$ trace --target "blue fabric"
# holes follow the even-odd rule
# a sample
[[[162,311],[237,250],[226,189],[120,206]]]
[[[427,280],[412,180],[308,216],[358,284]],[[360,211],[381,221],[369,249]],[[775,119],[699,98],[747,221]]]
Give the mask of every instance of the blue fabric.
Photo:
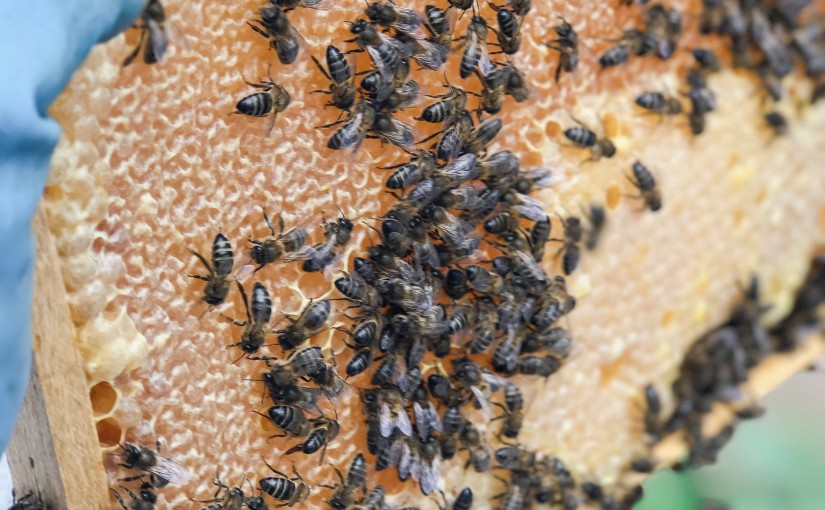
[[[30,225],[44,186],[52,152],[58,140],[60,130],[58,124],[46,114],[47,109],[66,85],[75,69],[82,63],[93,45],[110,38],[131,25],[142,9],[143,0],[0,0],[0,255],[0,387],[0,452],[6,449],[27,383],[31,362],[31,312],[33,257],[33,241]]]

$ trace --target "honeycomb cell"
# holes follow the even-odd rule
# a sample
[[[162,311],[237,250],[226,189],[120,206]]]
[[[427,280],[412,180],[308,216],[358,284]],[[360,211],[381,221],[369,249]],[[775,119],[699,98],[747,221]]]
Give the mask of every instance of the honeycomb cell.
[[[103,381],[94,385],[90,390],[90,398],[95,416],[104,416],[110,414],[116,408],[118,400],[118,394],[111,384],[105,381]]]

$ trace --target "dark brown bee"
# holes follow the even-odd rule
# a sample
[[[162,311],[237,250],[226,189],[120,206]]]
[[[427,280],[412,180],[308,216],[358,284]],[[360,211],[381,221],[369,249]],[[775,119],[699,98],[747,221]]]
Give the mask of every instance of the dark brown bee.
[[[324,243],[320,243],[307,250],[307,253],[302,256],[305,260],[302,266],[303,271],[308,272],[317,272],[322,270],[334,261],[336,257],[348,243],[351,237],[351,233],[354,227],[352,221],[342,215],[340,218],[333,222],[324,221],[323,226],[324,234],[326,239]]]
[[[477,74],[482,85],[480,96],[479,106],[476,112],[483,111],[491,115],[498,113],[503,106],[506,95],[506,83],[501,74],[495,71],[499,68],[495,66],[492,72],[485,76],[480,73]]]
[[[638,189],[641,194],[640,198],[644,201],[646,207],[654,212],[660,210],[662,206],[661,195],[656,185],[655,179],[648,169],[637,160],[632,166],[633,177],[629,177],[632,184]]]
[[[138,46],[124,59],[122,66],[125,67],[132,63],[143,48],[143,61],[149,65],[162,61],[166,53],[172,34],[166,18],[164,7],[159,0],[149,0],[140,14],[140,23],[132,26],[141,30]]]
[[[252,20],[261,26],[258,26],[248,22],[248,25],[254,30],[266,38],[270,39],[270,47],[275,50],[279,60],[282,64],[291,64],[297,59],[302,43],[302,38],[290,23],[287,17],[278,5],[273,5],[259,9],[259,14],[260,18]]]
[[[466,34],[460,38],[461,46],[464,50],[462,56],[460,66],[460,75],[462,79],[466,79],[474,73],[477,67],[481,74],[486,76],[492,68],[492,64],[490,60],[487,45],[488,26],[484,18],[478,16],[474,16],[468,26]]]
[[[529,375],[535,375],[545,377],[553,374],[559,369],[561,365],[558,359],[551,355],[540,356],[532,355],[519,357],[517,371],[522,374]]]
[[[435,123],[448,122],[466,108],[467,93],[463,89],[448,84],[444,85],[450,90],[445,94],[436,97],[439,101],[427,107],[422,111],[422,115],[418,120],[423,120],[426,122]]]
[[[290,350],[300,345],[308,339],[319,332],[329,317],[331,306],[329,300],[320,300],[316,301],[311,301],[303,311],[297,320],[286,317],[291,323],[287,328],[281,330],[277,330],[279,343],[284,350]]]
[[[230,487],[226,485],[218,478],[212,483],[218,487],[214,498],[207,500],[199,500],[191,499],[191,501],[201,503],[214,503],[203,510],[241,510],[245,504],[247,499],[241,487]],[[222,497],[217,497],[221,490],[225,490]]]
[[[637,97],[635,101],[637,105],[651,112],[661,115],[676,115],[682,113],[682,105],[678,98],[672,96],[668,96],[659,92],[645,92]]]
[[[356,303],[364,308],[372,310],[379,308],[382,304],[382,300],[380,295],[376,290],[357,275],[344,272],[345,276],[334,281],[336,287],[347,299]]]
[[[473,491],[468,487],[461,490],[449,508],[452,510],[470,510],[473,502]],[[439,508],[442,510],[447,510],[447,503],[446,498],[442,491],[442,496],[445,501],[445,506]]]
[[[400,147],[405,148],[412,146],[415,143],[413,130],[410,126],[394,118],[389,113],[381,112],[376,114],[373,124],[370,129],[371,133],[376,137]]]
[[[259,479],[259,486],[262,491],[278,501],[284,502],[284,506],[290,507],[300,502],[304,501],[309,497],[310,489],[301,476],[297,472],[293,465],[293,470],[294,478],[290,478],[285,474],[275,469],[264,460],[264,462],[269,469],[278,476]]]
[[[475,5],[477,0],[449,0],[450,7],[461,10],[465,10],[469,9]]]
[[[597,161],[603,157],[608,158],[612,158],[616,152],[615,146],[609,138],[599,138],[594,132],[587,128],[580,122],[576,120],[579,126],[566,129],[564,132],[565,137],[575,144],[581,147],[590,149],[591,153],[590,161]]]
[[[606,211],[602,206],[592,203],[590,206],[587,216],[589,227],[586,232],[585,246],[589,250],[595,250],[599,243],[600,238],[606,222]]]
[[[499,29],[496,32],[500,52],[509,55],[517,53],[520,47],[521,39],[521,28],[522,18],[518,17],[512,10],[502,8],[497,11],[496,16]]]
[[[649,54],[655,48],[655,40],[648,34],[642,30],[634,29],[624,30],[621,38],[617,40],[616,44],[599,57],[599,63],[602,68],[612,67],[626,62],[632,55],[641,56]]]
[[[298,7],[306,8],[321,9],[326,7],[325,0],[270,0],[271,3],[280,7],[285,12],[291,11]]]
[[[787,134],[788,130],[788,124],[786,118],[780,113],[776,111],[768,112],[763,117],[766,123],[773,131],[775,136],[782,136]]]
[[[393,28],[397,31],[411,35],[415,35],[420,33],[420,27],[424,22],[414,9],[397,7],[394,3],[385,0],[381,2],[368,3],[364,12],[371,22],[385,28]]]
[[[12,506],[7,510],[48,510],[48,506],[43,502],[39,496],[35,499],[31,499],[34,497],[34,493],[30,492],[17,499],[15,495],[14,489],[12,489]]]
[[[375,102],[369,99],[362,98],[356,103],[355,107],[346,120],[320,126],[321,127],[331,127],[344,122],[344,126],[337,130],[331,137],[328,142],[327,147],[334,150],[340,150],[349,147],[353,147],[353,152],[357,151],[368,132],[372,127],[376,120],[378,112]]]
[[[538,263],[543,259],[545,245],[549,239],[551,231],[551,223],[549,217],[545,217],[545,218],[534,223],[529,232],[529,242],[531,253]]]
[[[509,438],[516,438],[520,431],[523,419],[523,397],[518,387],[513,383],[509,382],[505,384],[505,391],[504,395],[505,401],[505,405],[501,407],[501,404],[493,403],[504,410],[504,414],[494,419],[503,419],[504,421],[499,434]]]
[[[303,410],[314,412],[320,414],[320,410],[317,403],[321,390],[313,388],[300,387],[295,384],[282,384],[275,381],[270,372],[263,373],[263,380],[270,397],[273,402],[297,407]]]
[[[451,10],[444,11],[433,5],[427,5],[425,8],[425,23],[427,28],[431,34],[430,41],[448,51],[451,49],[455,20]]]
[[[492,456],[489,446],[484,443],[483,436],[471,422],[465,420],[461,428],[459,435],[459,439],[463,450],[467,450],[469,454],[467,466],[472,465],[473,469],[478,473],[489,471],[491,466]]]
[[[773,29],[767,16],[762,9],[750,9],[748,13],[750,20],[749,31],[751,40],[761,51],[768,66],[777,77],[783,77],[790,73],[793,68],[793,60],[790,48]]]
[[[578,38],[576,31],[573,28],[564,18],[560,18],[562,23],[553,27],[558,37],[550,42],[542,43],[546,46],[559,52],[559,63],[556,69],[555,76],[555,81],[558,82],[561,71],[571,73],[577,68],[579,61]]]
[[[531,8],[532,0],[508,0],[504,6],[500,6],[489,3],[490,7],[497,11],[504,7],[508,7],[517,15],[521,17],[526,16],[529,12]]]
[[[714,72],[719,70],[721,66],[715,53],[711,50],[707,49],[698,48],[691,51],[695,60],[702,70],[709,72]]]
[[[308,435],[310,431],[310,424],[301,411],[296,407],[285,405],[276,405],[269,408],[266,415],[252,411],[266,418],[277,427],[283,430],[284,434],[269,436],[272,437],[285,437],[288,435],[298,437],[303,437]]]
[[[354,504],[358,493],[364,494],[366,487],[366,462],[363,454],[359,453],[355,458],[351,465],[345,480],[338,468],[334,466],[333,467],[339,479],[340,483],[335,486],[321,485],[321,487],[329,488],[334,490],[333,494],[327,502],[334,510],[344,510]]]
[[[296,253],[306,244],[307,234],[303,228],[298,227],[290,230],[284,234],[284,223],[282,217],[278,214],[278,222],[279,228],[277,234],[265,210],[263,213],[265,221],[271,233],[271,237],[261,241],[248,238],[248,241],[254,245],[248,252],[250,257],[258,266],[255,271],[259,270],[266,265],[277,261],[283,257]]]
[[[409,415],[404,407],[404,400],[398,388],[376,388],[361,390],[361,399],[364,404],[364,411],[368,418],[367,422],[372,421],[377,422],[379,434],[385,438],[391,438],[396,429],[405,436],[410,437],[414,434]]]
[[[384,112],[392,113],[406,109],[418,103],[420,96],[420,89],[418,83],[413,80],[402,82],[398,87],[393,88],[386,98],[379,102],[379,109]]]
[[[692,133],[696,135],[701,134],[704,130],[705,115],[709,112],[716,110],[716,101],[715,94],[707,86],[705,78],[702,74],[692,69],[688,74],[687,81],[691,88],[687,94],[691,102],[692,109],[688,116]]]
[[[160,487],[170,484],[181,486],[187,484],[190,477],[186,469],[177,463],[160,455],[160,442],[156,440],[155,451],[145,447],[127,443],[120,445],[123,451],[123,466],[129,469],[134,469],[141,473],[148,473],[152,479],[151,486]]]
[[[444,292],[450,297],[454,299],[459,299],[468,293],[467,280],[467,276],[464,270],[457,268],[452,268],[446,273],[444,281]]]
[[[645,11],[645,19],[646,23],[645,32],[647,36],[653,39],[654,43],[655,54],[662,59],[668,59],[675,51],[681,32],[681,16],[677,9],[671,8],[667,10],[660,4],[655,4]]]
[[[241,99],[236,105],[236,110],[234,113],[258,117],[270,116],[267,120],[265,128],[265,135],[267,136],[271,133],[277,114],[284,111],[289,105],[291,101],[290,94],[280,85],[274,82],[269,75],[268,80],[258,83],[254,83],[244,80],[247,85],[262,90],[262,92],[258,92],[247,96]]]
[[[479,156],[486,155],[487,146],[498,133],[502,127],[502,123],[501,119],[491,119],[480,125],[472,131],[462,145],[461,151]]]
[[[152,490],[151,484],[146,483],[142,484],[138,495],[136,495],[129,489],[125,487],[120,487],[129,494],[131,501],[128,507],[120,494],[115,490],[110,488],[121,507],[125,510],[154,510],[157,502],[157,496]]]
[[[565,274],[569,275],[577,268],[580,257],[580,253],[579,244],[583,235],[583,230],[580,219],[574,215],[561,220],[564,228],[564,239],[560,240],[563,244],[562,248],[563,252],[562,265]]]
[[[391,189],[402,189],[414,185],[423,179],[432,177],[436,170],[437,164],[433,154],[425,151],[420,151],[408,162],[403,164],[385,168],[389,169],[394,168],[397,170],[387,179],[386,186]]]
[[[321,72],[330,82],[329,90],[316,90],[312,93],[320,93],[330,95],[331,99],[327,106],[334,106],[343,110],[347,110],[354,104],[356,95],[355,78],[356,74],[350,65],[343,53],[334,46],[328,45],[326,52],[326,69],[313,55],[312,58],[318,68]]]
[[[271,316],[272,304],[269,293],[263,284],[256,282],[253,289],[251,308],[244,287],[236,281],[245,308],[247,321],[238,321],[224,315],[232,324],[245,328],[239,342],[229,345],[240,347],[246,355],[257,352],[264,344],[266,335],[269,331],[267,327]]]
[[[455,117],[451,119],[449,127],[443,131],[443,134],[435,146],[435,153],[438,160],[448,161],[454,158],[460,154],[465,141],[475,129],[471,114],[466,110],[461,110]]]
[[[386,78],[391,78],[399,68],[403,67],[403,61],[412,53],[404,48],[403,44],[379,32],[373,24],[364,19],[360,19],[350,25],[350,31],[355,37],[347,42],[356,42],[362,49],[367,51],[373,60],[378,71]]]
[[[321,450],[319,465],[323,462],[328,442],[337,437],[340,430],[339,422],[335,419],[323,417],[309,419],[310,431],[306,440],[302,443],[291,448],[285,452],[285,456],[299,451],[305,454],[312,454]]]
[[[347,377],[354,377],[366,371],[371,366],[373,359],[373,353],[370,347],[358,349],[347,365],[346,370]]]
[[[523,102],[528,98],[530,90],[525,79],[524,75],[511,61],[503,66],[497,66],[489,73],[494,76],[490,79],[499,80],[503,83],[505,94],[511,96],[517,102]],[[497,73],[501,78],[495,76]]]
[[[200,254],[190,249],[190,251],[208,270],[208,276],[196,275],[188,275],[189,277],[198,279],[207,282],[204,291],[203,301],[213,306],[223,303],[229,291],[230,285],[230,281],[229,277],[233,266],[233,254],[231,245],[227,239],[223,234],[218,233],[214,239],[212,246],[212,265]]]
[[[308,376],[313,376],[322,370],[326,366],[321,348],[318,346],[310,346],[292,351],[287,359],[276,363],[270,363],[271,358],[266,357],[253,359],[262,359],[266,361],[269,368],[269,373],[271,380],[274,384],[285,385],[293,384],[300,378],[304,378]]]

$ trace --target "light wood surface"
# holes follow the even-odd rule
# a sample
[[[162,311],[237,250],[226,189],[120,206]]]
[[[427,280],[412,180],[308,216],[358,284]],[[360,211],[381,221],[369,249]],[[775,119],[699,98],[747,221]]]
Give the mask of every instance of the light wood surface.
[[[70,316],[56,247],[41,209],[35,217],[33,227],[35,233],[37,254],[34,283],[33,327],[34,358],[32,373],[21,413],[7,453],[15,489],[19,496],[30,492],[39,493],[49,507],[58,510],[93,510],[110,508],[109,497],[82,361],[73,344],[74,328]]]

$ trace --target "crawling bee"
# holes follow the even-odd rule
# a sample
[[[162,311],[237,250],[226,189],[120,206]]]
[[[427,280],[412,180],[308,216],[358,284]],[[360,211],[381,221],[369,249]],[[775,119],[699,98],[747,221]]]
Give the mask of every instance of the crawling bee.
[[[359,276],[355,274],[344,273],[344,277],[337,279],[334,283],[336,287],[346,298],[362,307],[372,310],[379,308],[382,304],[382,300],[380,294],[373,287],[369,285]]]
[[[297,437],[304,437],[308,435],[310,431],[310,424],[302,412],[298,408],[287,405],[276,405],[269,408],[266,415],[256,411],[252,411],[267,419],[274,425],[281,429],[284,433],[271,436],[269,437],[286,437],[287,435]]]
[[[767,126],[771,128],[775,136],[781,136],[787,134],[788,130],[788,123],[784,115],[776,111],[772,111],[765,114],[763,117]]]
[[[259,479],[259,486],[262,491],[278,501],[284,502],[283,506],[291,507],[297,503],[305,501],[309,497],[310,489],[301,476],[298,474],[293,464],[293,478],[275,469],[268,463],[264,459],[264,462],[269,469],[278,476]]]
[[[361,398],[368,421],[377,421],[379,434],[386,439],[390,437],[397,428],[405,436],[410,437],[414,434],[409,415],[405,409],[403,397],[397,388],[390,387],[361,390]]]
[[[143,49],[143,59],[146,64],[152,64],[162,61],[166,53],[170,41],[173,37],[173,33],[166,16],[162,3],[158,0],[148,0],[140,16],[140,23],[133,26],[141,31],[138,44],[135,48],[124,60],[122,64],[123,68],[130,65]]]
[[[558,37],[551,42],[542,43],[547,47],[559,52],[559,63],[556,69],[555,76],[555,81],[558,82],[562,71],[569,73],[573,72],[577,68],[579,61],[578,38],[576,31],[573,28],[564,18],[560,18],[562,23],[553,27]]]
[[[392,78],[396,71],[403,66],[403,61],[412,54],[402,43],[379,32],[373,24],[364,19],[360,19],[350,25],[350,30],[354,38],[346,42],[356,42],[360,48],[368,52],[380,74],[388,79]]]
[[[333,489],[334,493],[327,502],[334,510],[344,510],[354,504],[358,493],[364,494],[366,487],[366,462],[363,454],[359,453],[355,458],[351,465],[345,480],[338,468],[334,466],[333,467],[339,479],[340,483],[335,486],[321,485],[322,487]]]
[[[414,143],[414,135],[412,127],[394,118],[389,113],[381,112],[376,114],[373,124],[370,129],[374,136],[378,137],[382,140],[403,148],[411,147]]]
[[[511,62],[501,66],[496,66],[491,69],[488,75],[489,80],[500,83],[504,88],[504,94],[512,97],[517,102],[523,102],[528,98],[530,90],[525,79],[524,74]]]
[[[402,83],[397,87],[391,90],[385,99],[379,103],[379,109],[383,112],[392,113],[406,109],[417,104],[421,95],[418,83],[413,80],[409,80]]]
[[[218,488],[214,498],[207,500],[199,500],[191,499],[191,501],[201,503],[216,503],[205,508],[205,510],[240,510],[246,503],[247,499],[241,487],[230,487],[226,485],[218,478],[213,482]],[[217,497],[221,490],[225,491],[223,497]]]
[[[270,75],[268,75],[268,80],[258,83],[254,83],[244,80],[247,85],[262,90],[261,92],[254,93],[243,98],[236,104],[236,110],[234,113],[258,117],[269,116],[266,123],[265,130],[266,137],[271,133],[277,114],[284,111],[289,105],[291,101],[290,94],[280,85],[274,82]]]
[[[750,9],[748,14],[750,19],[749,30],[752,42],[760,49],[765,58],[766,63],[775,75],[780,78],[786,76],[793,68],[793,60],[790,48],[773,29],[769,20],[765,12],[761,9]]]
[[[460,65],[460,75],[462,79],[466,79],[473,74],[477,67],[482,75],[487,75],[492,68],[492,62],[490,61],[487,46],[488,27],[486,21],[481,16],[473,16],[465,35],[460,38],[461,45],[464,49]]]
[[[376,120],[378,112],[376,104],[373,100],[361,98],[356,104],[355,107],[346,120],[320,126],[322,128],[334,126],[343,122],[344,126],[337,130],[331,137],[328,142],[327,147],[334,150],[340,150],[349,147],[353,147],[353,152],[357,151],[368,132],[372,127]]]
[[[324,234],[326,239],[325,242],[317,244],[307,251],[307,253],[301,258],[305,258],[302,268],[305,272],[317,272],[322,270],[330,264],[349,242],[354,225],[351,220],[342,215],[341,218],[333,222],[324,221],[323,226]]]
[[[597,161],[603,157],[612,158],[616,152],[615,146],[609,138],[599,138],[594,132],[587,128],[580,122],[576,120],[579,126],[566,129],[564,132],[565,137],[572,142],[580,147],[589,148],[591,152],[591,156],[588,161]]]
[[[669,59],[675,51],[681,32],[681,16],[678,10],[674,8],[666,9],[660,4],[655,4],[646,10],[645,15],[646,25],[645,30],[646,35],[653,40],[655,53],[660,59]]]
[[[459,439],[463,450],[467,450],[469,454],[466,466],[472,466],[475,471],[480,473],[488,471],[491,466],[492,454],[489,447],[484,441],[483,437],[479,430],[469,421],[465,420],[461,428],[459,435]]]
[[[531,9],[532,0],[508,0],[504,6],[500,6],[490,3],[489,2],[490,7],[497,11],[505,7],[509,7],[517,16],[523,17],[527,15]]]
[[[660,210],[662,205],[661,196],[660,192],[656,186],[655,179],[648,169],[637,160],[632,166],[633,175],[629,178],[632,184],[638,189],[641,194],[640,198],[644,201],[645,206],[653,212]]]
[[[233,264],[233,254],[231,245],[227,239],[223,234],[218,233],[214,239],[212,246],[212,265],[200,254],[190,249],[190,251],[208,270],[208,276],[196,275],[188,275],[189,277],[198,279],[207,282],[204,291],[203,301],[213,306],[223,303],[229,291],[230,285],[229,276],[232,270]]]
[[[580,259],[580,253],[579,244],[583,235],[583,230],[580,219],[575,216],[570,216],[562,220],[564,231],[564,239],[560,240],[563,244],[562,249],[563,251],[562,264],[563,269],[566,275],[570,275],[577,267]]]
[[[270,0],[270,3],[278,6],[285,12],[291,11],[298,7],[306,8],[321,9],[326,8],[326,0]]]
[[[319,300],[317,301],[310,301],[297,320],[289,317],[285,317],[292,323],[286,328],[281,330],[277,330],[279,343],[284,350],[290,350],[295,348],[319,332],[329,317],[331,306],[329,300]]]
[[[270,47],[275,50],[279,60],[282,64],[291,64],[295,62],[299,53],[302,42],[302,38],[294,28],[279,6],[273,5],[259,9],[259,14],[260,18],[252,20],[261,26],[257,26],[249,22],[247,24],[254,30],[261,35],[270,40]]]
[[[310,430],[308,437],[304,442],[293,447],[286,451],[285,456],[299,451],[305,454],[312,454],[321,449],[319,465],[323,462],[328,442],[335,438],[338,434],[340,430],[340,425],[336,419],[328,418],[323,416],[309,420]]]
[[[322,370],[326,366],[322,351],[319,346],[308,346],[303,348],[292,351],[287,359],[275,363],[271,363],[271,358],[265,357],[252,359],[262,359],[266,361],[269,368],[269,374],[273,383],[281,385],[293,384],[300,378],[310,377]]]
[[[149,474],[152,482],[151,487],[162,487],[169,484],[181,486],[187,484],[190,477],[186,469],[177,463],[160,455],[160,442],[156,441],[156,450],[154,451],[149,448],[128,443],[120,445],[123,452],[123,467],[136,470],[142,474]]]
[[[523,18],[518,17],[512,10],[502,8],[497,11],[496,16],[499,29],[496,32],[500,52],[510,56],[517,53],[520,47],[521,39],[521,26]]]
[[[700,48],[697,48],[691,51],[695,60],[701,69],[707,72],[717,72],[721,67],[718,58],[712,50]]]
[[[383,169],[395,169],[395,172],[387,179],[386,186],[391,189],[402,189],[413,185],[425,178],[430,178],[435,173],[437,165],[435,157],[432,153],[425,151],[421,151],[414,155],[408,162],[397,165],[386,167]]]
[[[128,507],[120,494],[112,488],[111,490],[120,505],[124,510],[154,510],[157,502],[157,496],[152,490],[152,486],[147,483],[142,484],[138,495],[136,495],[129,489],[125,487],[120,487],[128,493],[131,499],[131,503]]]
[[[638,106],[653,113],[670,116],[682,113],[682,105],[678,98],[658,92],[645,92],[638,96],[635,101]]]
[[[590,251],[595,250],[599,243],[600,238],[606,222],[606,212],[603,206],[592,203],[587,214],[589,226],[586,233],[585,247]]]
[[[296,407],[308,412],[321,413],[317,403],[319,397],[322,392],[320,389],[303,387],[297,385],[293,383],[285,384],[280,383],[275,380],[271,372],[265,372],[263,375],[263,381],[271,399],[273,402]]]
[[[263,345],[268,331],[267,327],[271,316],[272,304],[269,293],[263,284],[256,282],[253,289],[251,308],[244,288],[240,282],[236,282],[243,301],[247,317],[246,321],[240,321],[224,316],[235,325],[245,328],[239,342],[230,345],[230,347],[238,346],[247,355],[257,352]]]
[[[374,24],[387,28],[392,28],[403,33],[414,36],[423,37],[420,27],[424,22],[414,9],[397,7],[393,2],[385,0],[378,2],[368,3],[364,13]]]
[[[420,118],[416,119],[432,123],[437,123],[448,122],[466,108],[467,94],[463,89],[450,85],[448,82],[445,86],[450,90],[445,94],[434,97],[440,100],[430,105],[423,110]]]
[[[356,73],[342,52],[334,46],[328,45],[326,52],[326,68],[312,55],[313,61],[321,72],[330,82],[329,90],[316,90],[312,93],[321,93],[331,96],[330,101],[326,106],[333,106],[347,111],[354,104],[356,93],[355,79]]]
[[[471,114],[466,110],[462,110],[449,120],[448,127],[442,131],[442,135],[434,147],[437,160],[447,161],[452,159],[459,155],[465,141],[475,128]]]
[[[461,152],[482,156],[486,154],[487,146],[498,133],[502,126],[502,120],[497,118],[489,120],[480,125],[472,130],[462,144]]]
[[[616,66],[625,62],[633,55],[640,56],[646,55],[653,51],[655,44],[655,40],[647,33],[641,30],[635,29],[624,30],[621,38],[617,40],[615,45],[610,48],[599,57],[599,63],[602,68]]]
[[[306,244],[307,234],[303,228],[298,227],[290,230],[284,234],[284,223],[282,217],[278,214],[278,222],[279,228],[277,234],[265,210],[263,213],[265,222],[271,233],[271,237],[261,241],[248,238],[248,241],[253,244],[248,253],[250,257],[258,266],[256,272],[266,265],[277,261],[285,256],[289,257],[291,254],[295,254]]]
[[[443,48],[449,53],[453,40],[452,38],[454,29],[455,17],[452,10],[444,11],[433,5],[427,5],[425,8],[425,25],[431,34],[429,41]]]

